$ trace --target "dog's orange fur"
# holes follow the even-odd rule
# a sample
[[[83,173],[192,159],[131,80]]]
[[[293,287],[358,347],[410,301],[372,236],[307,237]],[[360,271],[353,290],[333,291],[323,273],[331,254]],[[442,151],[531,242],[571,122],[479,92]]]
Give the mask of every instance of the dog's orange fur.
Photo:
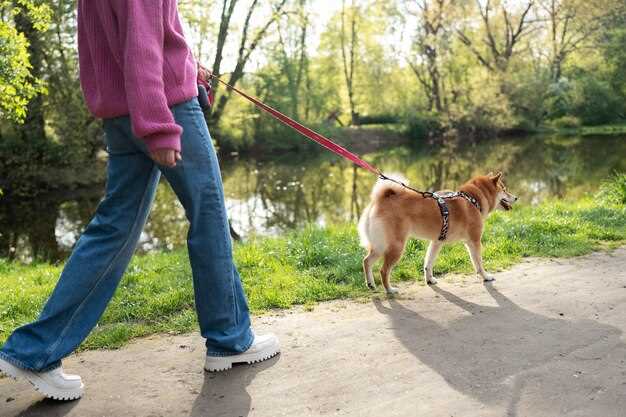
[[[396,291],[389,283],[391,271],[402,255],[407,240],[410,236],[431,241],[424,269],[426,282],[435,283],[432,273],[432,265],[442,245],[446,243],[461,241],[465,242],[477,272],[486,280],[491,280],[482,267],[481,250],[481,239],[485,220],[492,211],[499,208],[508,210],[517,198],[507,192],[502,180],[502,173],[494,175],[478,176],[465,183],[460,189],[476,198],[480,202],[481,212],[464,198],[457,198],[446,200],[449,210],[449,230],[446,240],[442,242],[438,241],[442,226],[442,218],[437,202],[432,198],[427,198],[390,181],[379,181],[372,192],[372,201],[363,214],[359,226],[361,237],[368,252],[363,262],[367,286],[374,287],[371,269],[374,262],[382,256],[384,261],[381,271],[382,284],[389,293]]]

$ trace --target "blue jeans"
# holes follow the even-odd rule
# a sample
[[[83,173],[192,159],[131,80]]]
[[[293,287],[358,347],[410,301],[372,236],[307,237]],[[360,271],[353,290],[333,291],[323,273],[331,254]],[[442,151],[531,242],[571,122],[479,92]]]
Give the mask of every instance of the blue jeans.
[[[109,155],[106,194],[95,215],[78,241],[53,292],[37,320],[14,331],[0,351],[1,357],[17,366],[34,371],[46,371],[60,366],[61,360],[75,350],[88,335],[102,315],[131,259],[152,205],[161,173],[165,176],[185,209],[190,225],[187,241],[193,276],[196,309],[201,332],[206,341],[207,355],[220,356],[236,354],[247,350],[253,342],[247,303],[238,272],[233,262],[231,242],[218,161],[198,102],[196,98],[171,108],[176,121],[183,128],[182,141],[182,159],[175,168],[158,167],[147,155],[145,143],[133,136],[128,116],[104,120],[106,142]]]

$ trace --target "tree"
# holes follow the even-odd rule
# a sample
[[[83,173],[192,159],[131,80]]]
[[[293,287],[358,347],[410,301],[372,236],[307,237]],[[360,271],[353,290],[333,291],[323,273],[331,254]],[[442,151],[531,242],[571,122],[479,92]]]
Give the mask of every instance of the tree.
[[[77,30],[76,2],[72,0],[49,0],[48,4],[52,12],[52,19],[48,30],[42,34],[43,38],[42,59],[42,76],[46,82],[51,87],[44,99],[44,115],[48,133],[51,139],[64,147],[68,160],[80,165],[95,158],[97,153],[103,146],[101,138],[100,123],[88,111],[85,105],[79,81],[78,66],[78,55],[75,45]]]
[[[287,0],[278,0],[274,3],[270,4],[271,11],[270,15],[260,27],[253,34],[252,18],[259,5],[259,0],[252,0],[245,18],[241,34],[236,63],[235,67],[227,81],[230,85],[235,86],[243,76],[245,67],[253,53],[267,34],[269,29],[278,19],[283,13]],[[237,0],[223,0],[222,7],[222,12],[215,58],[213,69],[214,74],[219,75],[221,70],[221,64],[223,57],[223,51],[227,38],[229,27]],[[210,121],[213,126],[217,126],[224,112],[224,110],[232,94],[232,91],[226,91],[220,96],[211,113]],[[213,86],[215,92],[218,88],[217,83],[214,79]]]
[[[294,13],[284,15],[287,19],[281,19],[278,23],[277,27],[278,39],[278,51],[280,66],[287,79],[288,85],[288,92],[290,100],[290,112],[292,117],[298,118],[300,105],[300,93],[303,81],[310,85],[310,81],[308,71],[307,37],[310,21],[308,13],[306,9],[306,0],[298,0],[297,4],[297,8]],[[305,119],[308,118],[308,106],[305,106]]]
[[[216,1],[212,0],[179,0],[178,5],[179,11],[183,19],[187,22],[190,33],[186,33],[188,40],[196,40],[193,51],[196,59],[200,62],[208,62],[212,55],[214,33],[216,25],[214,18],[212,14]]]
[[[21,122],[32,117],[29,109],[36,112],[41,103],[37,100],[33,101],[38,94],[46,91],[39,77],[41,44],[39,42],[40,33],[47,28],[50,18],[50,11],[46,3],[41,4],[32,0],[0,0],[0,14],[2,18],[0,22],[0,118]]]
[[[484,8],[480,0],[476,0],[484,34],[484,42],[487,46],[487,51],[482,51],[476,46],[474,41],[461,29],[457,30],[457,35],[460,40],[474,55],[482,65],[490,71],[504,73],[507,69],[510,61],[516,50],[516,45],[534,29],[528,16],[535,2],[531,0],[523,7],[516,23],[513,15],[506,4],[500,3],[493,5],[490,0],[486,0]],[[495,22],[491,13],[496,7],[501,10],[503,22]],[[500,27],[501,35],[496,33]]]
[[[414,39],[414,46],[416,50],[417,57],[408,59],[409,65],[420,83],[423,87],[428,100],[428,110],[444,111],[444,104],[441,68],[442,53],[449,47],[447,39],[451,24],[448,20],[453,0],[419,0],[415,2],[419,11],[413,14],[420,20],[417,26],[417,32]]]
[[[360,11],[354,0],[351,0],[351,4],[348,11],[349,16],[347,16],[346,9],[345,0],[342,0],[341,19],[341,30],[340,35],[342,63],[346,86],[349,102],[352,125],[358,124],[358,114],[356,111],[354,86],[355,62],[355,54],[358,47],[357,24],[358,15]],[[347,32],[346,25],[349,25],[349,35]]]
[[[585,10],[585,3],[577,0],[540,0],[539,5],[542,10],[547,16],[550,45],[550,73],[553,81],[559,81],[562,75],[562,68],[563,64],[568,57],[583,45],[586,40],[601,27],[603,19],[599,16],[589,10]]]

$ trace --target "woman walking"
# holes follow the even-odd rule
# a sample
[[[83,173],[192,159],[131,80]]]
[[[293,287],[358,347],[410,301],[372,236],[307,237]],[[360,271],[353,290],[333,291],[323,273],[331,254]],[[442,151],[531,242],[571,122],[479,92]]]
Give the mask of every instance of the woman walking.
[[[47,397],[58,399],[74,399],[82,397],[84,385],[79,376],[64,374],[60,361],[75,350],[88,335],[102,315],[131,259],[150,210],[161,173],[167,179],[183,206],[190,224],[187,242],[193,277],[196,310],[202,336],[206,339],[206,371],[228,370],[234,363],[260,361],[276,355],[280,348],[275,335],[255,336],[252,331],[247,303],[233,258],[221,178],[217,159],[197,97],[197,65],[183,35],[175,0],[78,0],[78,31],[80,79],[87,106],[95,116],[103,119],[108,160],[106,195],[74,249],[53,292],[37,320],[16,330],[0,350],[0,371],[11,376],[25,378]]]

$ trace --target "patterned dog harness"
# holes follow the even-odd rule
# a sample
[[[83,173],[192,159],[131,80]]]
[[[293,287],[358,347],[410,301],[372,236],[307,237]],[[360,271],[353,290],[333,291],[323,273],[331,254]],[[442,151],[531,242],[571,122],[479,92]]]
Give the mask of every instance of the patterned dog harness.
[[[467,200],[471,204],[481,213],[481,207],[479,201],[471,195],[463,191],[439,193],[426,191],[421,191],[410,186],[401,181],[389,177],[379,172],[379,179],[390,181],[402,186],[404,188],[420,194],[425,198],[432,198],[436,200],[438,204],[442,217],[443,223],[441,232],[438,239],[442,241],[446,239],[449,231],[449,211],[446,200],[461,197]]]
[[[455,198],[460,197],[464,198],[476,208],[481,212],[481,207],[479,201],[475,198],[469,194],[462,191],[457,192],[437,193],[432,193],[432,197],[437,201],[442,217],[443,223],[441,232],[439,236],[439,241],[444,241],[447,237],[449,229],[449,209],[446,200]]]

